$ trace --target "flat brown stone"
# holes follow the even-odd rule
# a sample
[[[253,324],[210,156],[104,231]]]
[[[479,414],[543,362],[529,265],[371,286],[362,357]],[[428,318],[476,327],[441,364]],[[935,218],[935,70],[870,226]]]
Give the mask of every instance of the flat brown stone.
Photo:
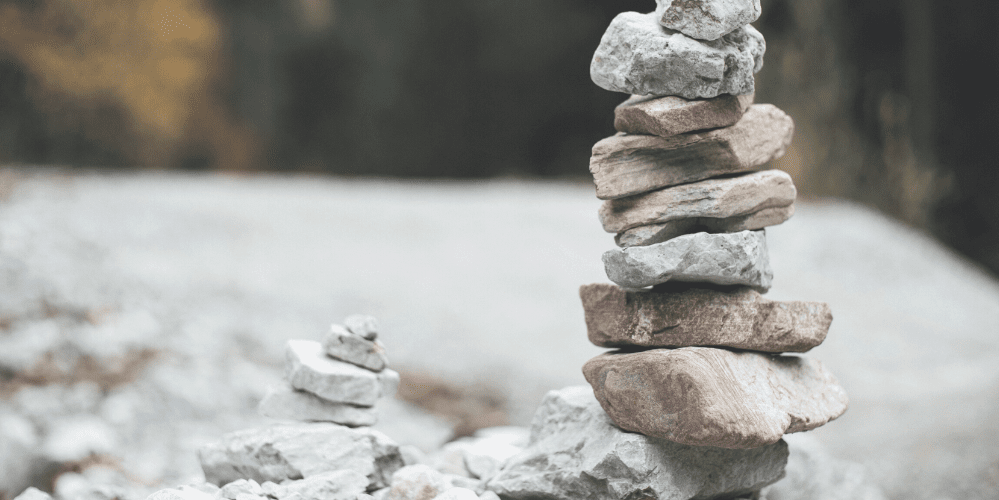
[[[717,348],[688,347],[679,349],[659,349],[630,353],[606,353],[592,359],[584,365],[583,372],[601,405],[615,423],[623,429],[688,445],[730,448],[752,448],[776,443],[784,434],[814,429],[840,416],[848,406],[848,396],[833,376],[816,360],[795,356],[779,356],[750,352],[735,352]]]
[[[792,217],[795,210],[793,204],[789,206],[764,209],[747,215],[724,218],[713,218],[707,217],[686,219],[635,227],[618,233],[615,237],[615,241],[620,247],[645,246],[663,242],[682,235],[703,232],[715,234],[720,233],[732,233],[747,230],[756,230],[780,224]]]
[[[646,134],[667,137],[684,133],[730,126],[736,124],[753,102],[755,96],[751,94],[737,96],[725,94],[714,98],[689,100],[678,96],[633,96],[616,107],[614,126],[617,131],[633,134]]]
[[[590,162],[590,171],[593,175],[598,198],[607,200],[630,196],[674,185],[698,181],[731,173],[751,170],[783,155],[793,136],[793,120],[781,110],[770,104],[753,104],[735,125],[704,132],[694,132],[667,137],[647,135],[619,134],[603,139],[594,145]]]
[[[686,285],[673,286],[673,291],[663,292],[655,290],[627,291],[615,285],[602,283],[581,286],[579,291],[584,310],[589,340],[599,347],[635,347],[650,348],[704,346],[718,346],[775,353],[786,352],[805,352],[822,343],[827,334],[833,317],[827,303],[796,301],[781,302],[769,300],[749,288],[711,288]]]

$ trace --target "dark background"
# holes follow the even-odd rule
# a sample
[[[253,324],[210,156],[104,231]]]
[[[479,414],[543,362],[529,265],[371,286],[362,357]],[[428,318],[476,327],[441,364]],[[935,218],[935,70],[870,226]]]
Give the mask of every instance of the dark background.
[[[652,11],[654,1],[564,0],[287,0],[136,0],[132,2],[67,0],[0,0],[0,162],[5,164],[241,171],[305,171],[344,175],[481,178],[500,176],[586,178],[591,144],[613,133],[612,109],[626,97],[600,89],[588,79],[589,60],[607,24],[619,11]],[[763,0],[763,16],[754,24],[768,39],[764,70],[757,75],[757,101],[778,104],[796,120],[795,144],[775,166],[791,173],[803,197],[841,196],[871,205],[908,224],[924,229],[999,274],[999,174],[995,165],[999,141],[995,84],[999,79],[999,1],[972,0]]]

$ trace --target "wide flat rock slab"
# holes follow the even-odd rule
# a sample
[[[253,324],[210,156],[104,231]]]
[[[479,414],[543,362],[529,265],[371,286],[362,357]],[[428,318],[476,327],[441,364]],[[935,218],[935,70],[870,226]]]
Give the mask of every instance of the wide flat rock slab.
[[[763,292],[770,288],[773,276],[769,261],[765,232],[761,230],[719,234],[701,233],[683,235],[661,243],[610,250],[604,253],[602,257],[608,279],[625,288],[641,288],[664,283],[670,280],[689,282],[702,282],[723,285],[746,285]]]
[[[336,360],[325,355],[323,347],[319,342],[304,340],[289,340],[286,346],[285,377],[293,388],[309,392],[328,401],[371,407],[380,397],[393,395],[398,385],[398,373],[388,368],[378,373],[344,362]]]
[[[706,130],[734,125],[754,102],[754,94],[738,95],[723,94],[713,98],[703,99],[686,99],[676,96],[633,96],[615,108],[614,128],[620,132],[634,134],[645,134],[666,137],[694,131]]]
[[[788,115],[775,106],[768,104],[753,104],[736,124],[730,127],[665,137],[648,135],[618,134],[601,140],[593,146],[589,169],[594,178],[597,197],[604,200],[636,195],[662,188],[753,169],[783,156],[793,137],[794,123]]]
[[[762,69],[765,44],[763,36],[750,25],[741,27],[715,41],[700,41],[661,26],[655,13],[624,12],[615,17],[603,36],[591,62],[590,73],[592,81],[604,89],[638,95],[674,95],[690,99],[715,97],[721,94],[741,95],[754,93],[754,73]]]
[[[742,26],[756,21],[762,13],[760,0],[657,0],[656,13],[662,26],[682,33],[693,38],[705,40],[714,40]]]
[[[695,446],[714,446],[726,448],[753,448],[778,442],[785,433],[805,431],[819,427],[844,413],[848,404],[847,394],[834,377],[816,360],[795,356],[773,356],[768,354],[701,347],[687,347],[678,349],[656,349],[639,352],[615,352],[599,355],[584,364],[583,372],[604,409],[620,428]]]
[[[310,422],[331,422],[351,427],[370,426],[377,423],[377,411],[369,407],[360,407],[344,403],[336,403],[328,401],[305,391],[300,391],[286,385],[278,385],[269,388],[267,393],[258,406],[258,413],[266,417],[283,420],[290,420]]]
[[[623,431],[612,423],[588,386],[574,386],[548,393],[534,416],[529,447],[509,459],[499,473],[486,483],[486,488],[506,499],[603,500],[640,499],[681,500],[723,497],[728,498],[755,491],[783,477],[788,454],[787,445],[781,441],[768,446],[747,450],[687,446],[666,440]]]
[[[673,287],[672,291],[651,290],[629,291],[614,285],[601,283],[581,286],[579,292],[584,310],[589,340],[595,345],[602,347],[622,348],[631,347],[652,348],[702,346],[719,346],[763,352],[805,352],[822,343],[832,322],[832,313],[828,304],[820,302],[788,301],[783,302],[768,300],[755,291],[746,287],[726,288],[710,288],[686,285]]]
[[[780,170],[766,170],[738,176],[706,180],[662,189],[634,196],[605,201],[597,213],[605,231],[616,233],[639,226],[698,218],[716,218],[721,219],[746,216],[764,210],[786,207],[794,203],[797,192],[790,175]]]
[[[787,206],[764,209],[744,215],[723,218],[705,217],[691,218],[640,226],[625,230],[615,235],[615,242],[619,247],[645,246],[665,242],[678,236],[701,232],[714,233],[733,233],[742,231],[762,229],[780,224],[791,218],[795,212],[795,206],[792,204]]]

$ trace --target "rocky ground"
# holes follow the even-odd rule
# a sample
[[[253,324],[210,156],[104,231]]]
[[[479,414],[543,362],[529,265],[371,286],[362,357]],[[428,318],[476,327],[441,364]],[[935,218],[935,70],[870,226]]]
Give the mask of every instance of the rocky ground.
[[[253,410],[269,384],[280,380],[283,342],[291,338],[319,339],[331,323],[357,312],[378,316],[392,365],[404,376],[399,400],[385,402],[379,427],[397,441],[432,451],[453,436],[504,423],[526,425],[547,390],[582,383],[581,365],[602,350],[588,343],[577,289],[582,284],[607,281],[599,256],[614,243],[597,221],[598,202],[589,184],[506,181],[469,183],[159,174],[117,175],[2,170],[0,176],[0,488],[18,492],[30,483],[54,487],[68,498],[102,481],[151,491],[201,477],[194,449],[225,432],[265,423]],[[844,417],[811,433],[835,457],[861,463],[890,499],[994,499],[999,487],[999,362],[999,283],[932,240],[861,207],[840,201],[801,201],[792,220],[767,232],[775,278],[768,299],[828,301],[835,317],[827,341],[812,352],[838,377],[852,398]]]

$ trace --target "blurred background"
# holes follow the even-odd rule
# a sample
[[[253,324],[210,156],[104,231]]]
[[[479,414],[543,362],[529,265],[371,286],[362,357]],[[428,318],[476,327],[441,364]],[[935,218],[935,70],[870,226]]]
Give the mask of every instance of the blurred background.
[[[589,81],[588,62],[606,25],[621,10],[651,11],[653,0],[481,0],[473,3],[455,0],[0,0],[0,163],[100,168],[252,171],[302,171],[343,176],[384,176],[418,178],[568,177],[586,179],[590,145],[613,132],[612,110],[625,96],[601,90]],[[768,39],[764,70],[757,75],[757,101],[775,103],[795,118],[797,129],[793,148],[776,166],[791,173],[803,197],[837,196],[859,201],[926,231],[995,272],[999,271],[999,119],[993,82],[999,80],[999,2],[978,0],[763,0],[763,16],[755,25]]]

